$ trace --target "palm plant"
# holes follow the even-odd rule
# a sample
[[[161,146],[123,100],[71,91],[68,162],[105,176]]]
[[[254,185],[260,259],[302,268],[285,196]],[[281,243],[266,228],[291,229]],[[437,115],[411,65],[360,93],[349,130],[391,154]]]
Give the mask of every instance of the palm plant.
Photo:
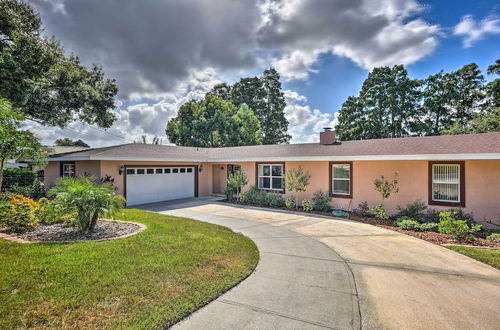
[[[112,183],[95,183],[95,178],[91,176],[74,177],[68,177],[62,178],[55,184],[57,185],[48,192],[49,197],[54,197],[58,196],[57,201],[63,207],[70,211],[76,212],[76,225],[83,230],[90,231],[94,229],[99,217],[106,213],[112,213],[120,209],[124,206],[125,199],[122,196],[114,194],[115,189]]]

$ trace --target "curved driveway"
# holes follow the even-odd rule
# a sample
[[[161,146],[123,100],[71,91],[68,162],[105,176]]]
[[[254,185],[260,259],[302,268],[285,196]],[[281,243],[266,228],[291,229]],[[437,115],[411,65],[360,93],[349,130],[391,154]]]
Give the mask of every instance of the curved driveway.
[[[500,271],[449,250],[409,236],[358,222],[228,205],[212,202],[208,199],[190,199],[190,200],[145,205],[141,208],[166,214],[186,217],[226,226],[251,238],[258,246],[261,258],[255,272],[239,285],[176,325],[176,329],[426,329],[497,329],[500,322]]]

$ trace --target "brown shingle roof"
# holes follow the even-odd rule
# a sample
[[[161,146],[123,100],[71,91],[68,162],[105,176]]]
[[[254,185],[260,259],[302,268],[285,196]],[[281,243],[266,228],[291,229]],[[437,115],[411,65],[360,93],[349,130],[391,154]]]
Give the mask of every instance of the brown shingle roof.
[[[411,156],[434,155],[451,155],[472,154],[481,159],[480,154],[497,154],[492,158],[500,158],[500,132],[479,134],[417,137],[347,141],[332,145],[322,145],[318,143],[267,145],[215,148],[201,148],[140,144],[129,144],[93,149],[61,155],[52,156],[53,161],[57,158],[100,159],[146,160],[221,161],[249,161],[277,159],[295,159],[306,160],[346,158],[361,159],[378,159],[382,156],[394,156],[387,158],[396,159],[400,156],[408,160]]]

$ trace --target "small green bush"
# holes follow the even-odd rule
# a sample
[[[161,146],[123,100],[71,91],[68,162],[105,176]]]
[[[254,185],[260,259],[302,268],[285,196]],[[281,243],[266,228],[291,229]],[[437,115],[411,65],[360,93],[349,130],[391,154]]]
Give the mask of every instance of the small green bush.
[[[289,208],[295,208],[296,206],[296,201],[295,196],[290,196],[286,198],[284,202],[286,207]]]
[[[421,223],[409,217],[404,216],[399,218],[394,222],[394,225],[400,228],[408,230],[425,231],[436,231],[438,224],[436,223]]]
[[[265,205],[262,206],[277,207],[281,207],[285,204],[282,194],[277,193],[267,192],[268,193],[264,193],[265,199],[264,197]]]
[[[464,209],[458,208],[451,208],[447,210],[445,210],[445,212],[449,212],[451,213],[451,217],[456,220],[466,220],[469,225],[476,224],[477,224],[472,213],[467,213],[462,210]],[[439,223],[440,221],[440,213],[443,212],[435,209],[428,209],[426,213],[425,213],[423,217],[422,222],[434,222]]]
[[[374,216],[373,212],[371,212],[367,201],[365,201],[358,204],[358,208],[357,208],[353,211],[360,216],[365,217],[370,217]]]
[[[420,224],[419,222],[408,217],[401,217],[403,218],[399,218],[395,223],[396,226],[403,229],[410,230],[420,230]]]
[[[226,197],[226,200],[231,201],[233,201],[234,197],[234,188],[230,187],[226,188],[224,192]]]
[[[51,201],[46,198],[42,198],[38,201],[39,207],[35,212],[35,214],[41,223],[50,224],[62,222],[68,225],[74,225],[76,218],[76,210],[71,210],[66,207],[62,206],[63,201],[61,197],[59,196],[52,201]]]
[[[438,225],[438,223],[432,222],[428,222],[426,223],[421,223],[420,226],[420,230],[423,231],[437,231]]]
[[[309,212],[307,211],[312,211],[314,206],[313,202],[307,199],[303,199],[301,203],[303,210]]]
[[[240,195],[240,201],[249,204],[253,204],[262,205],[262,204],[265,200],[265,192],[261,190],[255,185],[252,185],[249,190],[245,192]]]
[[[410,203],[403,207],[401,206],[397,206],[397,208],[398,212],[394,215],[396,218],[407,217],[422,222],[423,218],[425,216],[423,212],[426,208],[427,210],[427,205],[421,201],[419,200]]]
[[[491,241],[500,243],[500,233],[493,233],[489,235],[486,238],[486,239]]]
[[[374,214],[376,218],[385,220],[389,219],[388,213],[387,212],[383,204],[380,203],[375,205],[371,209]]]
[[[446,234],[452,234],[458,241],[463,240],[468,238],[473,239],[476,232],[480,231],[481,227],[482,226],[473,224],[469,226],[466,220],[457,220],[453,217],[452,212],[440,212],[440,221],[438,224],[438,232]]]
[[[318,190],[320,191],[316,191],[313,195],[312,201],[314,206],[314,210],[327,212],[331,211],[331,207],[330,204],[332,200],[332,198],[329,194],[329,193]]]
[[[23,199],[15,202],[10,201],[2,206],[2,213],[0,216],[0,227],[6,228],[8,231],[15,232],[23,232],[32,230],[39,226],[39,221],[35,214],[35,209],[34,205],[27,200]]]

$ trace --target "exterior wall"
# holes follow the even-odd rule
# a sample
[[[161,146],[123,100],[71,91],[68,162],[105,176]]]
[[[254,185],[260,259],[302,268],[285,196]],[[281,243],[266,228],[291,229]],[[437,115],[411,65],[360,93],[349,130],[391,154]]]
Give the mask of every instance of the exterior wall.
[[[390,180],[393,176],[395,171],[399,171],[399,193],[393,195],[384,203],[389,213],[395,213],[397,205],[405,205],[419,199],[426,203],[428,202],[428,161],[353,161],[353,199],[334,198],[332,203],[335,208],[356,208],[360,202],[367,201],[370,206],[381,201],[380,194],[373,189],[373,180],[381,175],[385,175]],[[489,219],[500,224],[500,160],[466,160],[465,164],[466,198],[465,212],[473,212],[477,220]],[[198,190],[199,196],[211,195],[214,191],[214,181],[223,192],[225,186],[227,163],[149,162],[105,161],[75,161],[77,175],[89,173],[99,176],[110,175],[115,178],[115,184],[118,188],[118,194],[124,194],[124,176],[118,173],[120,167],[124,165],[194,165],[203,166],[202,171],[198,173]],[[304,198],[312,198],[312,194],[316,191],[321,190],[328,192],[330,188],[329,179],[330,166],[328,161],[309,162],[285,162],[285,172],[300,165],[311,174],[310,184],[305,193],[298,194],[300,200]],[[45,169],[45,184],[49,189],[59,177],[59,162],[49,162]],[[240,165],[242,170],[247,176],[249,183],[242,191],[248,190],[250,186],[256,184],[256,162],[241,162],[236,164]],[[430,208],[442,210],[450,207],[430,205]],[[214,171],[220,171],[219,175],[214,177]],[[288,196],[291,192],[286,192],[284,197]],[[220,170],[222,165],[225,170]]]
[[[101,167],[101,161],[94,160],[92,161],[75,161],[75,175],[80,176],[80,175],[89,174],[99,177],[101,176],[100,165]],[[60,162],[49,162],[44,169],[44,182],[46,189],[50,189],[56,182],[60,175]]]

